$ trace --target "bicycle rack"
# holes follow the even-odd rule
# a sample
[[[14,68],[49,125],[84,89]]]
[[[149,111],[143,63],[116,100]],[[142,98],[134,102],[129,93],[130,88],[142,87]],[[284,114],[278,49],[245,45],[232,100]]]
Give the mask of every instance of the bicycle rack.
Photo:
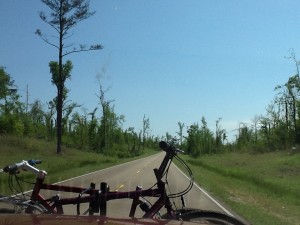
[[[101,200],[99,202],[100,214],[102,216],[106,216],[107,212],[107,200],[105,196],[109,191],[109,187],[107,183],[105,182],[101,182],[100,185],[100,197],[97,199]]]

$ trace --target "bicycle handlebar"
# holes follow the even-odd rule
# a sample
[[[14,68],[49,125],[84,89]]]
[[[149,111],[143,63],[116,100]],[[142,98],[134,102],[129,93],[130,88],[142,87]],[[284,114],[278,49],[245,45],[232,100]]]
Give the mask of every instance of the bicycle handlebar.
[[[184,153],[184,151],[179,149],[172,145],[171,145],[164,141],[160,141],[159,144],[159,146],[160,148],[168,153],[173,153],[175,154],[180,153]]]
[[[172,161],[173,157],[177,155],[177,153],[181,153],[185,152],[177,148],[172,144],[170,144],[164,141],[160,141],[159,143],[159,147],[166,152],[166,154],[159,168],[158,169],[154,169],[154,172],[158,182],[160,182],[165,172],[169,166],[171,161]]]
[[[34,165],[42,163],[42,161],[40,160],[36,160],[30,159],[32,160],[24,160],[21,162],[10,165],[7,166],[0,170],[0,172],[4,172],[12,174],[16,174],[20,170],[30,171],[37,175],[38,178],[44,178],[47,173],[43,170],[40,170],[34,167]]]

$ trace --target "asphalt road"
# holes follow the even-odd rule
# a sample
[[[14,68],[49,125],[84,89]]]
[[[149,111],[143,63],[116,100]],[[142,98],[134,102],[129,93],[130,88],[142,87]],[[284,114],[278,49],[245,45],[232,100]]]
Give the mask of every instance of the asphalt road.
[[[137,185],[146,189],[155,184],[155,177],[153,171],[154,168],[158,168],[163,158],[165,153],[163,152],[148,157],[112,167],[67,180],[58,184],[70,186],[88,187],[91,182],[96,183],[96,188],[99,188],[101,182],[108,182],[111,191],[134,191]],[[194,184],[193,188],[185,197],[186,207],[191,208],[196,208],[209,210],[220,211],[232,215],[228,210],[210,196],[196,184]],[[168,176],[168,181],[170,188],[170,193],[176,193],[185,189],[189,183],[188,178],[176,166],[172,164]],[[112,200],[107,203],[107,215],[117,217],[128,217],[132,200],[122,199],[120,200]],[[64,206],[65,214],[72,215],[76,215],[76,206],[74,205]],[[59,193],[61,197],[65,197],[78,196],[69,193]],[[56,194],[50,191],[42,191],[42,195],[50,196]],[[142,211],[138,208],[135,217],[142,217]],[[182,207],[180,199],[174,202],[178,208]],[[82,204],[81,208],[81,212],[84,212],[89,206]],[[154,202],[155,199],[149,198],[150,202]]]

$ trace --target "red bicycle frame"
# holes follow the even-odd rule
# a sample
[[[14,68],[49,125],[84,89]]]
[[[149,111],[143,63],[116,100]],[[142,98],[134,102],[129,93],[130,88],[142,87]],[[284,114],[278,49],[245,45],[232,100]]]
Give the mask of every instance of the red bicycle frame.
[[[167,210],[167,214],[172,218],[174,217],[174,212],[165,188],[165,183],[161,180],[165,171],[170,164],[176,152],[167,152],[167,153],[158,169],[153,169],[157,180],[157,188],[154,188],[143,190],[138,186],[135,191],[123,192],[110,192],[107,183],[100,183],[100,190],[95,188],[95,184],[91,183],[90,187],[85,189],[79,187],[65,186],[54,184],[48,184],[44,183],[46,172],[38,170],[37,174],[38,174],[31,196],[32,202],[40,202],[47,211],[47,213],[54,214],[64,214],[63,205],[77,204],[77,214],[80,215],[80,203],[90,203],[90,210],[89,214],[92,215],[100,212],[100,215],[106,216],[106,207],[107,201],[128,198],[133,200],[130,211],[129,217],[134,217],[137,206],[143,203],[140,199],[140,197],[158,197],[158,199],[151,207],[144,210],[145,211],[144,218],[154,218],[155,216],[164,205]],[[66,198],[59,198],[59,196],[54,196],[49,199],[45,199],[40,193],[40,190],[48,190],[66,192],[78,193],[78,197]],[[28,213],[33,213],[35,207],[28,207],[25,212]]]

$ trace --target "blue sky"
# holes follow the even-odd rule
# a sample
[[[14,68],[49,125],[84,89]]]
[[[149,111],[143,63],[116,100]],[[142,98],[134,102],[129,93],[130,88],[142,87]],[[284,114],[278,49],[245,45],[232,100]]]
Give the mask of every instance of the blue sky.
[[[251,122],[255,115],[265,115],[267,107],[275,96],[274,89],[276,85],[283,84],[297,72],[294,63],[286,58],[289,54],[289,50],[293,48],[296,55],[300,55],[300,0],[266,0],[262,1],[238,0],[127,0],[90,0],[90,8],[97,13],[87,20],[81,22],[73,30],[73,36],[68,39],[66,43],[100,44],[105,47],[102,51],[74,54],[67,58],[74,63],[71,80],[65,84],[70,90],[69,99],[82,105],[88,113],[98,106],[99,87],[96,77],[102,74],[103,87],[111,87],[107,93],[107,100],[115,100],[115,113],[124,114],[126,118],[123,128],[135,127],[136,131],[141,130],[143,115],[150,119],[150,125],[153,135],[163,135],[168,132],[174,135],[178,130],[177,122],[182,122],[187,126],[200,121],[203,115],[213,132],[217,118],[222,118],[220,125],[228,131],[228,136],[233,137],[240,122]],[[55,34],[51,27],[41,21],[38,15],[39,11],[50,12],[39,0],[1,0],[0,5],[0,66],[4,66],[18,86],[21,94],[25,97],[27,84],[29,89],[29,102],[39,99],[45,104],[56,95],[55,87],[51,85],[51,76],[48,65],[49,61],[57,59],[58,53],[56,49],[44,43],[34,32],[38,28],[50,36]]]

